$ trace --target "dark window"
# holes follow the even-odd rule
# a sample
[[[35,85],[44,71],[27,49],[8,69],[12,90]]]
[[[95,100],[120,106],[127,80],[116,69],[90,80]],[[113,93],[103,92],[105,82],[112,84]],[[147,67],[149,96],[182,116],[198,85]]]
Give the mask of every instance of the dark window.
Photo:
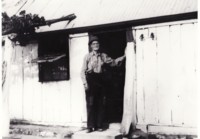
[[[39,62],[39,80],[40,82],[53,81],[68,80],[69,78],[69,57],[68,40],[67,35],[63,34],[48,34],[40,36],[39,42],[38,53],[39,59],[43,62]]]

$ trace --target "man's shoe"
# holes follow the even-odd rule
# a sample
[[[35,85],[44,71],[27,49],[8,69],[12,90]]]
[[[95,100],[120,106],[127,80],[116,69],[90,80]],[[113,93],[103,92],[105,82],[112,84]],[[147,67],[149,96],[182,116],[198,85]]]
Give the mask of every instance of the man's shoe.
[[[93,130],[92,128],[88,128],[86,132],[86,133],[90,133],[94,131]]]
[[[97,128],[97,131],[101,132],[105,130],[102,128]]]

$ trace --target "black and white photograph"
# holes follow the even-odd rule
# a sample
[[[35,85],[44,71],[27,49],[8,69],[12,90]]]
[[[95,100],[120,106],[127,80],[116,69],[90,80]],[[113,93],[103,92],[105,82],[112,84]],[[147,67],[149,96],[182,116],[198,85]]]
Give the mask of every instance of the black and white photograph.
[[[0,117],[1,125],[0,133],[3,139],[198,139],[198,106],[199,102],[198,85],[199,65],[198,54],[198,0],[1,0],[2,11],[1,24],[1,63],[2,105]]]

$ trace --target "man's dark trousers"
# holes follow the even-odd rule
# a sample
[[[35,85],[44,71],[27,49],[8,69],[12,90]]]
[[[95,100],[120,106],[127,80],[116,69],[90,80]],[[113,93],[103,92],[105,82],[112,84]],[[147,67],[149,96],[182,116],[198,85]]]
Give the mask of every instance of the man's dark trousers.
[[[87,114],[87,127],[90,128],[102,128],[103,121],[104,117],[105,109],[106,98],[105,93],[105,84],[103,80],[104,79],[103,74],[97,73],[90,73],[86,75],[87,81],[89,88],[87,92],[86,90],[86,96]]]

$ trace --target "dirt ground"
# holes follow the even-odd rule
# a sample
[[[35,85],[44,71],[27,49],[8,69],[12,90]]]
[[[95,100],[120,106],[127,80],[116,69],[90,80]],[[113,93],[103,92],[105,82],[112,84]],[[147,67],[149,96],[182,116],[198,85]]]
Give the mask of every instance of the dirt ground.
[[[2,139],[71,139],[72,135],[82,130],[85,130],[85,128],[75,127],[54,126],[33,125],[13,124],[15,125],[10,125],[10,136]],[[123,139],[196,139],[198,138],[193,136],[175,135],[168,135],[150,134],[147,135],[147,134],[139,130],[123,137]]]
[[[67,139],[71,138],[71,136],[75,133],[79,131],[84,130],[84,128],[72,127],[55,126],[51,126],[33,125],[10,125],[10,137],[12,137],[12,139],[19,139],[17,138],[24,139],[58,139]]]

